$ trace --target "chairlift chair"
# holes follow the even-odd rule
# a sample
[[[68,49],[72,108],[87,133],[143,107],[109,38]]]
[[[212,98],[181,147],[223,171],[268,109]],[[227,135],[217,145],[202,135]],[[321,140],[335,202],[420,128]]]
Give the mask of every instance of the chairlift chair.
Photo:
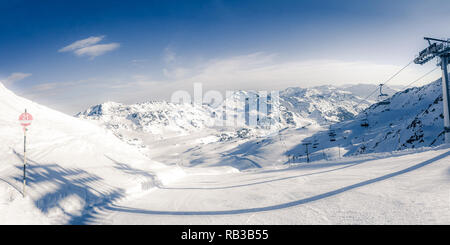
[[[335,137],[336,137],[337,134],[336,134],[334,129],[330,129],[330,132],[328,134],[330,138],[331,143],[332,142],[336,141]]]
[[[390,104],[390,101],[386,100],[389,95],[382,92],[383,83],[379,85],[380,89],[380,93],[378,97],[379,101],[378,103],[381,105],[386,105]]]
[[[363,119],[361,123],[361,127],[369,127],[369,122],[366,117],[365,119]]]

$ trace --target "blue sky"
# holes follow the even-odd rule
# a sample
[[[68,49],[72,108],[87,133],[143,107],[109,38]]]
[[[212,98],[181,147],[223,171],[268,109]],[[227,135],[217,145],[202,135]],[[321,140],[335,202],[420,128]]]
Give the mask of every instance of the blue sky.
[[[280,89],[291,86],[303,87],[326,84],[367,83],[379,83],[407,63],[426,45],[422,36],[449,37],[448,27],[444,23],[450,23],[450,2],[446,0],[419,1],[413,0],[390,0],[368,1],[354,0],[278,1],[256,0],[250,1],[212,0],[119,1],[10,1],[0,1],[0,80],[9,88],[21,95],[70,114],[83,109],[88,106],[108,100],[129,103],[153,99],[167,99],[175,91],[181,89],[191,90],[193,82],[202,82],[205,89]],[[424,67],[412,66],[392,84],[406,84],[433,68],[433,63]],[[438,71],[427,79],[431,80],[439,76]]]

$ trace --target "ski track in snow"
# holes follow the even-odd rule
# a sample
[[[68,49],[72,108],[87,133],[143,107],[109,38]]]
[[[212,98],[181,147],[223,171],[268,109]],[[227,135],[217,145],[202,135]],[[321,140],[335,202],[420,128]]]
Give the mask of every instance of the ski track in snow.
[[[422,157],[415,161],[396,159],[400,163],[390,164],[388,171],[383,170],[392,158],[386,158],[370,161],[362,161],[358,163],[348,163],[349,166],[333,168],[321,166],[329,170],[310,172],[295,176],[290,175],[286,177],[275,179],[269,177],[264,181],[254,182],[232,186],[215,186],[221,182],[228,182],[228,179],[235,178],[239,181],[242,176],[214,176],[212,181],[207,176],[195,175],[170,187],[166,187],[153,191],[137,201],[114,204],[106,207],[102,210],[103,214],[88,221],[94,223],[107,223],[122,222],[127,223],[129,218],[137,220],[141,223],[169,223],[167,216],[178,216],[182,218],[174,220],[180,223],[222,224],[224,220],[231,223],[244,224],[258,213],[264,213],[266,217],[285,209],[291,211],[295,210],[300,206],[312,203],[322,203],[326,205],[335,201],[334,197],[344,194],[351,196],[357,190],[365,194],[365,187],[377,188],[378,183],[393,179],[421,170],[429,165],[434,163],[440,167],[445,167],[450,155],[450,150],[443,150],[426,160]],[[258,194],[269,203],[279,201],[270,198],[269,193],[275,191],[289,192],[290,187],[286,186],[288,180],[298,179],[288,185],[298,184],[298,180],[306,178],[306,182],[311,181],[320,183],[328,178],[332,178],[338,174],[338,178],[351,177],[320,190],[311,189],[307,191],[302,190],[288,195],[283,194],[283,198],[296,200],[273,205],[263,206],[253,200],[239,201],[235,204],[224,199],[229,197],[235,199],[246,199],[245,195]],[[305,221],[306,215],[301,213],[296,216],[298,221],[284,220],[278,216],[275,223],[315,223],[322,219],[329,220],[329,216],[318,217],[314,215]],[[266,175],[272,171],[256,171],[258,172],[234,174],[232,175],[242,175],[251,180],[260,175]],[[430,223],[450,222],[448,213],[440,218],[440,221],[434,220],[426,220],[421,222]],[[405,202],[394,208],[390,207],[392,213],[396,214],[409,205]],[[363,206],[358,210],[352,210],[354,218],[368,213]],[[214,206],[221,207],[230,206],[234,207],[244,205],[241,209],[217,210],[211,210]],[[444,195],[441,201],[445,211],[449,211],[448,196]],[[296,169],[286,169],[279,172],[303,172],[301,166]],[[413,206],[415,212],[421,213],[426,211],[422,206]],[[216,197],[218,201],[211,205],[202,205],[203,201],[208,202]],[[394,179],[390,187],[394,192],[397,187]],[[196,182],[202,187],[183,187],[187,185],[191,185]],[[367,224],[372,222],[363,219],[355,223]],[[396,217],[385,217],[393,220],[394,224],[401,224],[401,221],[395,221]],[[230,192],[220,193],[226,189],[235,189],[237,193]],[[380,212],[385,208],[387,204],[383,204],[375,211]],[[174,210],[168,210],[172,202],[176,203]],[[359,175],[353,175],[345,172],[350,169]],[[209,210],[192,210],[203,206]],[[449,190],[450,185],[448,181],[443,185]],[[313,176],[318,176],[318,180],[309,180]],[[252,186],[260,186],[255,190],[248,187]],[[176,191],[172,194],[168,194],[166,190]],[[377,170],[376,175],[367,171]],[[180,202],[186,211],[181,211]],[[160,207],[160,209],[152,209],[151,206]],[[200,216],[208,217],[207,219],[197,218]],[[213,218],[216,216],[222,216],[227,218]],[[342,214],[349,214],[347,210],[341,213]],[[332,188],[340,185],[343,186],[336,189]],[[341,220],[336,223],[348,223]],[[358,200],[362,205],[365,200]],[[258,207],[249,208],[250,204]],[[344,200],[342,205],[348,205]],[[394,200],[385,200],[389,203]],[[198,178],[202,181],[192,180]],[[195,217],[191,221],[190,217]],[[420,215],[416,216],[423,219]]]

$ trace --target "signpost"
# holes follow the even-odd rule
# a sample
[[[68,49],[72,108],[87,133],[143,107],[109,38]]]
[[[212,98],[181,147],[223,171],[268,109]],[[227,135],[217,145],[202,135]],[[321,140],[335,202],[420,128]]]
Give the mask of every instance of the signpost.
[[[24,164],[23,169],[23,197],[25,197],[26,177],[26,137],[27,127],[30,126],[33,119],[32,115],[26,112],[28,111],[25,108],[25,112],[20,115],[19,117],[19,121],[22,127],[23,127],[24,135],[24,151],[23,160]]]

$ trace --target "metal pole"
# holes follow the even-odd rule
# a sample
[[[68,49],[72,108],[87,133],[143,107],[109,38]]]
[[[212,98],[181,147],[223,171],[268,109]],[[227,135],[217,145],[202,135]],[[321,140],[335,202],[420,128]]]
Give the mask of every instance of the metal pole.
[[[27,160],[26,155],[26,132],[27,130],[25,126],[24,128],[24,158],[23,175],[23,197],[25,197],[26,180],[26,164]]]
[[[340,144],[338,144],[339,158],[340,160],[341,156],[340,149]]]
[[[445,139],[445,143],[450,143],[450,103],[449,96],[450,98],[449,89],[449,84],[448,71],[447,69],[450,56],[441,56],[441,68],[443,72],[442,77],[443,100],[444,122]]]
[[[308,164],[310,160],[309,159],[309,153],[308,148],[308,144],[306,144],[306,150],[307,158],[307,162]]]
[[[325,150],[323,147],[322,152],[325,160],[328,161],[328,158],[325,152]]]
[[[26,193],[26,160],[27,162],[26,155],[26,130],[27,132],[26,126],[23,126],[24,134],[24,156],[23,160],[24,164],[23,169],[23,197],[25,197]],[[26,115],[27,111],[25,108],[25,113]]]

